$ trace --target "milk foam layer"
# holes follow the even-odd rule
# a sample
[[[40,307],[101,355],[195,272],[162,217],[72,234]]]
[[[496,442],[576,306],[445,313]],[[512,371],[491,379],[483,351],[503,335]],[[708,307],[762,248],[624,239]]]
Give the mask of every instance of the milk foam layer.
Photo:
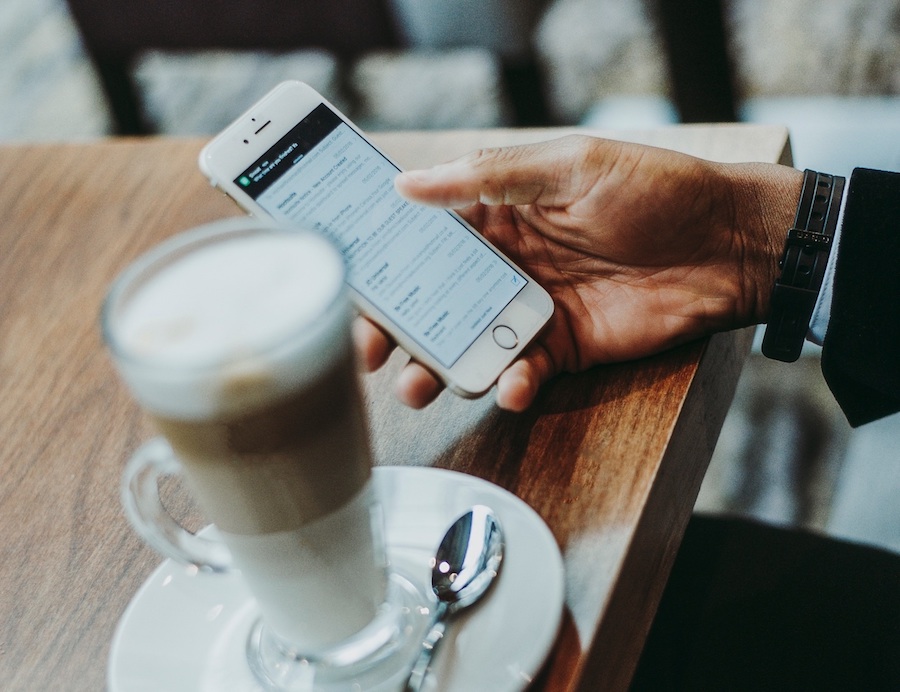
[[[160,269],[148,255],[145,281],[124,298],[107,318],[116,320],[111,330],[120,368],[136,396],[150,411],[174,417],[201,418],[237,411],[274,397],[312,378],[328,366],[347,338],[349,307],[342,294],[344,270],[339,254],[324,240],[311,233],[273,232],[239,234],[204,245],[199,251],[183,254]],[[188,234],[172,242],[185,242]]]

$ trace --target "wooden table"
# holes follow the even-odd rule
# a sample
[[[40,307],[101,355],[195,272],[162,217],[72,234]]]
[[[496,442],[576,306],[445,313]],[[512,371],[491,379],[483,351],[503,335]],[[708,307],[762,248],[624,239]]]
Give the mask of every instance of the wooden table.
[[[209,220],[239,213],[229,201],[206,185],[195,164],[202,141],[163,138],[0,147],[0,552],[0,688],[7,690],[64,689],[98,690],[104,686],[109,645],[117,622],[133,594],[161,560],[128,527],[119,506],[118,487],[123,461],[153,432],[113,372],[100,340],[96,314],[110,280],[132,259],[167,236]],[[560,636],[536,687],[554,690],[626,689],[731,399],[751,339],[748,330],[720,335],[638,362],[598,368],[584,375],[563,377],[546,388],[535,407],[521,416],[499,412],[489,396],[473,403],[445,394],[423,413],[405,410],[392,399],[389,382],[401,363],[396,359],[367,382],[378,463],[440,466],[484,477],[516,493],[542,515],[559,542],[566,563],[566,610]],[[711,159],[790,162],[787,135],[783,128],[748,126],[693,126],[642,132],[597,133],[679,149]],[[480,146],[552,138],[562,130],[393,133],[374,137],[403,165],[414,166],[444,160]]]

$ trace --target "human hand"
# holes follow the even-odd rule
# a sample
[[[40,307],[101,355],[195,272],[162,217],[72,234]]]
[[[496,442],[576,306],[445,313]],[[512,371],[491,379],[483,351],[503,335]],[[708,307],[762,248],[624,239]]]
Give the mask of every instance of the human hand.
[[[790,226],[802,182],[800,171],[772,164],[718,164],[662,149],[581,136],[572,136],[540,144],[479,151],[447,164],[399,175],[395,184],[401,194],[417,202],[460,209],[463,216],[551,293],[557,309],[546,330],[498,379],[497,398],[499,407],[523,411],[533,400],[541,384],[560,372],[578,372],[599,363],[636,359],[715,332],[764,321],[786,230]],[[439,381],[421,365],[412,361],[401,373],[395,387],[398,397],[413,408],[426,405],[442,390]],[[355,335],[367,370],[381,366],[394,345],[375,325],[362,320],[355,325]]]

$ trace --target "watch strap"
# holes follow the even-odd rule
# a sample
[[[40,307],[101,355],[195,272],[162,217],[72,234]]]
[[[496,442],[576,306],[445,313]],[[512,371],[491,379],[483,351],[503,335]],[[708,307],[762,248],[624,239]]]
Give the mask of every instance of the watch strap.
[[[845,181],[843,177],[806,170],[793,226],[788,230],[785,248],[779,264],[781,275],[775,284],[771,298],[770,312],[762,345],[762,353],[769,358],[791,363],[799,358],[823,281],[835,233]]]

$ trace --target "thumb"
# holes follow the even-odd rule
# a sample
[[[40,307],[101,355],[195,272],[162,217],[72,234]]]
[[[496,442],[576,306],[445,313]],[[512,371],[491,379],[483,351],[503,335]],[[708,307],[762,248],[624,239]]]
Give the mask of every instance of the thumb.
[[[394,185],[400,194],[416,202],[442,207],[463,208],[479,202],[486,205],[516,205],[539,204],[550,206],[561,206],[566,204],[572,197],[570,174],[577,161],[583,161],[591,138],[572,136],[546,142],[502,148],[481,149],[456,160],[427,169],[410,171],[397,175]]]
[[[528,348],[521,357],[502,373],[497,383],[496,399],[498,406],[502,409],[518,412],[522,412],[530,406],[536,397],[541,386],[559,372],[558,371],[549,353],[541,343],[537,342]]]

